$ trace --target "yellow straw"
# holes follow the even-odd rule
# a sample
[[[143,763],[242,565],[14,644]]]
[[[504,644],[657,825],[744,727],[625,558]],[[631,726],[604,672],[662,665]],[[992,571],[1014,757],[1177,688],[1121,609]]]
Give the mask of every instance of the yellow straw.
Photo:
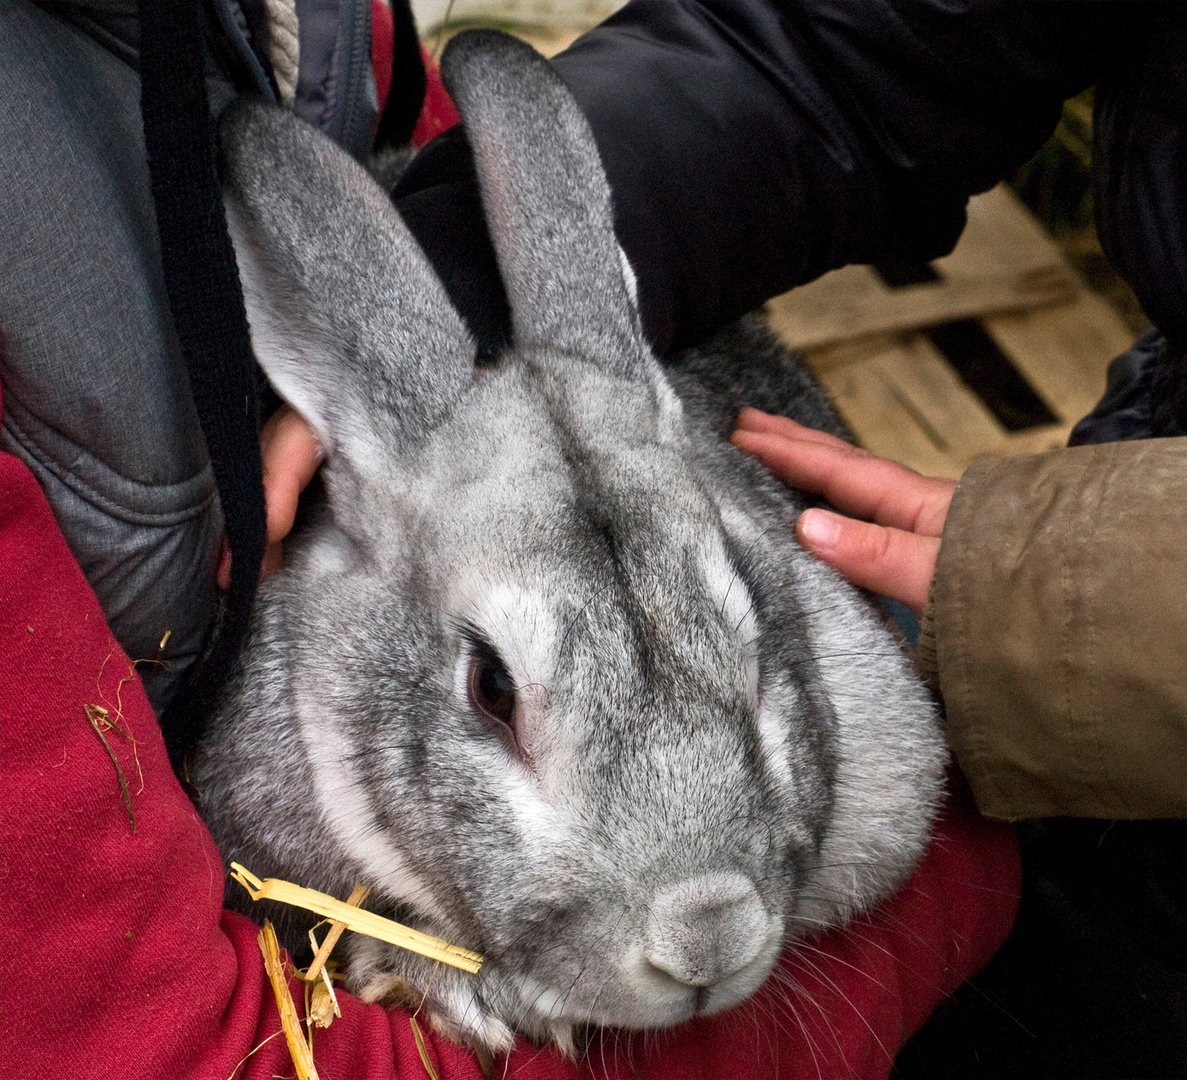
[[[319,1076],[313,1061],[312,1050],[302,1034],[300,1021],[287,982],[274,929],[270,921],[266,920],[258,936],[259,945],[278,1006],[283,1031],[296,1070],[297,1080],[319,1080]]]
[[[231,863],[231,877],[246,888],[253,900],[269,899],[305,909],[345,925],[350,930],[387,942],[476,974],[484,961],[481,955],[346,903],[326,894],[273,878],[261,880],[238,863]]]

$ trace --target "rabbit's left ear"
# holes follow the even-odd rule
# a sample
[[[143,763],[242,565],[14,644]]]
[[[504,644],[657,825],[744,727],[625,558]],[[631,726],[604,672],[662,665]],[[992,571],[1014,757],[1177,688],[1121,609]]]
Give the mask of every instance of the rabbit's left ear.
[[[610,191],[590,127],[569,92],[548,63],[527,44],[497,31],[473,30],[452,39],[442,59],[442,76],[460,111],[474,155],[487,218],[511,308],[513,333],[517,347],[548,346],[581,355],[622,376],[638,377],[648,353],[627,276],[625,262],[614,232]]]
[[[311,422],[332,458],[342,454],[358,468],[384,470],[390,455],[412,453],[474,380],[475,345],[424,255],[385,194],[353,159],[311,126],[285,110],[252,101],[236,101],[223,114],[220,133],[224,199],[257,359],[279,393]]]

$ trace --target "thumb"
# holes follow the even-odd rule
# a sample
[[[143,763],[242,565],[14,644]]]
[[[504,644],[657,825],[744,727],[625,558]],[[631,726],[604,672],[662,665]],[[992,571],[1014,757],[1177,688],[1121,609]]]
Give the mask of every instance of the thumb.
[[[797,537],[803,546],[855,584],[903,602],[917,614],[921,614],[926,603],[940,545],[941,539],[859,521],[823,509],[810,509],[801,514],[796,527]]]

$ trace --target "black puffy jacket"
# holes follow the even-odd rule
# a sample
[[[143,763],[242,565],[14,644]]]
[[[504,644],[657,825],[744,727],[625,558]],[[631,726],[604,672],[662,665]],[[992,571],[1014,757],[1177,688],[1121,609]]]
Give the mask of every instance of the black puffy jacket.
[[[1181,360],[1187,340],[1187,5],[1180,3],[1019,3],[1011,0],[634,0],[553,61],[593,127],[614,194],[619,237],[637,272],[644,323],[659,352],[692,344],[771,296],[849,262],[923,262],[951,251],[964,225],[967,198],[992,186],[1035,153],[1056,125],[1063,99],[1096,85],[1095,183],[1099,233],[1105,250]],[[454,130],[422,153],[396,191],[398,203],[481,336],[504,332],[500,314],[486,298],[499,292],[488,243],[468,231],[482,228],[462,134]],[[477,249],[484,248],[485,272],[476,274]]]

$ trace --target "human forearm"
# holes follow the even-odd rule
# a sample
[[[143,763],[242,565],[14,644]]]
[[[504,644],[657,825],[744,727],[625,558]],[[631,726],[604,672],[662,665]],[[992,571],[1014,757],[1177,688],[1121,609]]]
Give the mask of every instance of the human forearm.
[[[958,488],[945,525],[933,590],[933,614],[940,685],[946,705],[949,740],[985,814],[1010,819],[1060,815],[1127,818],[1182,816],[1187,810],[1187,563],[1183,555],[1187,524],[1187,438],[1108,444],[973,464]]]

